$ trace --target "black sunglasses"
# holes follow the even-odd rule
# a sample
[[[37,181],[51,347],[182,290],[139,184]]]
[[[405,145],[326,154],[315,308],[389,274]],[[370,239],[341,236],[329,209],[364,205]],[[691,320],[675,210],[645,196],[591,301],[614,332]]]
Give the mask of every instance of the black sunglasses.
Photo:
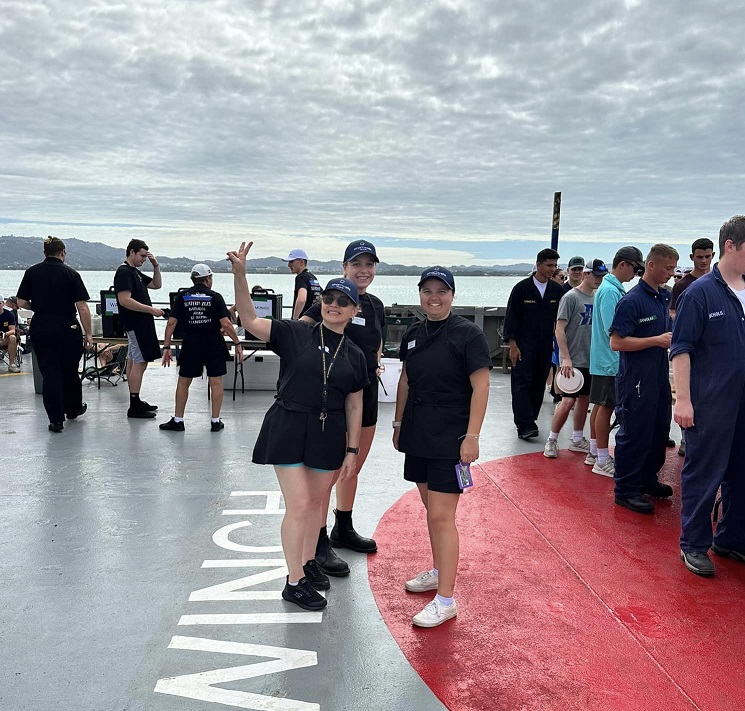
[[[354,303],[353,301],[346,296],[342,294],[336,296],[332,294],[325,294],[321,297],[324,304],[329,305],[336,303],[339,307],[344,308]]]

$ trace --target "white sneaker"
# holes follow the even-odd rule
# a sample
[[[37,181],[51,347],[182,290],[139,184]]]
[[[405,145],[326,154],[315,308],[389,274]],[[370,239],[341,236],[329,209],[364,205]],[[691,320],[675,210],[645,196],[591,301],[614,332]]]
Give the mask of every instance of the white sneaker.
[[[432,572],[428,570],[421,573],[413,579],[406,582],[404,587],[410,592],[422,592],[434,590],[437,590],[438,586],[438,577],[432,574]]]
[[[578,442],[571,441],[568,447],[569,451],[587,453],[589,453],[590,449],[590,444],[588,440],[584,437]]]
[[[19,367],[15,365],[9,365],[8,368],[8,372],[13,373],[17,373],[21,372]]]
[[[595,463],[592,469],[592,473],[611,478],[614,477],[615,471],[614,461],[612,457],[611,457],[602,465],[598,462]]]
[[[584,463],[585,465],[594,466],[597,461],[597,455],[593,455],[593,454],[588,452],[585,458]]]
[[[416,626],[428,628],[435,627],[456,616],[457,614],[457,607],[455,601],[449,606],[445,606],[439,603],[436,598],[428,603],[423,610],[412,618],[412,623]]]
[[[558,458],[558,445],[557,440],[548,439],[545,445],[543,455],[547,458]]]

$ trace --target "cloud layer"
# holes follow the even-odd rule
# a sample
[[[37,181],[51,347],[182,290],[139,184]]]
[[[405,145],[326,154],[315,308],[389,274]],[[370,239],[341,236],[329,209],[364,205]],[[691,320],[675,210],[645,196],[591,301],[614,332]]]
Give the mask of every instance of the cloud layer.
[[[529,260],[549,234],[553,191],[563,191],[561,243],[574,251],[607,244],[606,258],[620,243],[667,241],[685,248],[696,236],[715,235],[723,219],[744,211],[742,108],[745,104],[744,16],[732,2],[540,1],[525,3],[459,1],[217,0],[208,3],[141,0],[4,1],[0,31],[0,98],[3,106],[1,183],[4,232],[39,234],[49,232],[118,244],[133,236],[147,236],[161,253],[215,256],[244,235],[257,240],[256,255],[277,254],[301,243],[320,258],[337,258],[345,241],[362,234],[386,246],[385,261],[482,262]]]

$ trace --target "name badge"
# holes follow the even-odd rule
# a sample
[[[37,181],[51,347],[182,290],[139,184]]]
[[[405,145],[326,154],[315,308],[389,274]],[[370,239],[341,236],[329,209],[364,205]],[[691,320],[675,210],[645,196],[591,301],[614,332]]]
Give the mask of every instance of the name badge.
[[[407,346],[408,350],[414,349],[416,345],[416,341],[414,340],[410,341],[409,341]]]
[[[355,325],[361,326],[365,326],[366,321],[364,317],[361,317],[357,316],[352,319],[351,323]]]
[[[458,463],[455,467],[457,482],[461,490],[464,490],[473,486],[473,481],[470,469],[470,465],[461,463]]]

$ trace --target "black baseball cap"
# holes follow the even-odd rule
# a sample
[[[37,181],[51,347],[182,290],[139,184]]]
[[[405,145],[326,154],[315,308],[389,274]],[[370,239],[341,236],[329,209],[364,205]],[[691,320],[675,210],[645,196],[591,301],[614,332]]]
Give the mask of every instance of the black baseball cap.
[[[640,266],[644,266],[644,257],[641,251],[637,247],[631,246],[625,246],[618,250],[614,260],[625,261],[629,263],[636,264]]]
[[[354,282],[345,278],[339,277],[333,279],[328,282],[325,288],[321,293],[324,294],[330,291],[337,291],[349,297],[355,304],[359,304],[359,297],[357,288]]]
[[[585,261],[583,257],[579,256],[574,256],[569,260],[567,269],[577,268],[580,267],[585,268]]]
[[[445,283],[454,293],[455,289],[455,284],[454,277],[451,271],[443,267],[437,266],[425,269],[422,273],[418,286],[419,288],[427,279],[434,278],[438,279]]]
[[[357,257],[363,254],[370,254],[377,264],[379,261],[376,252],[375,246],[371,243],[365,240],[358,240],[350,243],[347,247],[344,254],[343,262],[348,262]]]
[[[607,267],[603,261],[599,259],[593,259],[592,261],[587,263],[583,270],[584,273],[591,273],[595,276],[602,276],[607,275],[608,271]]]

